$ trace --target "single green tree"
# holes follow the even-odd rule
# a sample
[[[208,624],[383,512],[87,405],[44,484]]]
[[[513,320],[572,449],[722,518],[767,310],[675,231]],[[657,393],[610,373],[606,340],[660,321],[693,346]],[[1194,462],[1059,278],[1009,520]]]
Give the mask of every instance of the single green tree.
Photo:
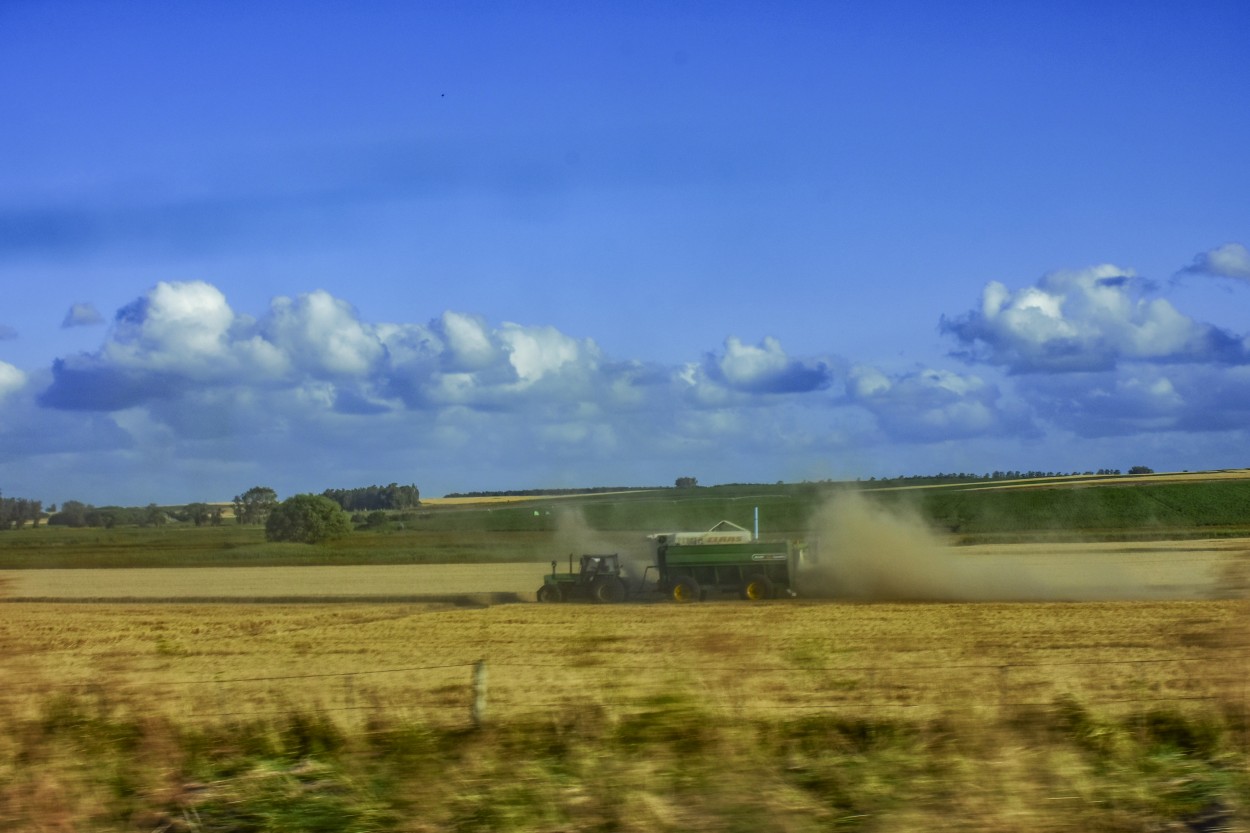
[[[277,494],[273,489],[268,487],[256,486],[239,495],[235,496],[233,500],[237,522],[241,524],[265,524],[270,513],[278,503]]]
[[[93,509],[87,504],[73,500],[67,500],[62,503],[60,512],[56,513],[49,521],[57,525],[75,527],[83,527],[88,525],[87,516],[88,510]]]
[[[195,502],[184,506],[182,514],[184,519],[191,522],[196,526],[201,526],[209,521],[211,513],[211,508],[208,504],[200,502]]]
[[[265,524],[267,540],[314,544],[347,535],[352,529],[350,518],[335,501],[321,495],[300,494],[291,497],[276,506],[269,514]]]
[[[167,522],[167,517],[163,509],[153,503],[149,503],[142,511],[139,517],[139,525],[143,527],[156,526],[162,526]]]

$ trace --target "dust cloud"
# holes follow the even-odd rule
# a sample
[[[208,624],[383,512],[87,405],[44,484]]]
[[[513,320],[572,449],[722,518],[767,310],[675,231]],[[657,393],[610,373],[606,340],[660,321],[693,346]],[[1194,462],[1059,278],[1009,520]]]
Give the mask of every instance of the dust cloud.
[[[1013,555],[972,554],[944,543],[913,510],[879,505],[849,490],[834,497],[815,513],[807,539],[816,544],[815,555],[799,565],[795,586],[800,597],[887,601],[1074,601],[1200,598],[1205,594],[1195,586],[1160,585],[1134,573],[1107,554],[1093,551],[1055,558],[1053,566],[1024,563]]]
[[[577,571],[580,555],[585,554],[619,554],[623,577],[631,591],[640,589],[646,568],[653,562],[638,533],[613,534],[593,529],[580,509],[564,506],[554,509],[556,524],[554,542],[553,559],[557,560],[557,571],[564,572],[569,569],[569,555],[572,555],[573,570]],[[650,580],[655,579],[653,570]]]

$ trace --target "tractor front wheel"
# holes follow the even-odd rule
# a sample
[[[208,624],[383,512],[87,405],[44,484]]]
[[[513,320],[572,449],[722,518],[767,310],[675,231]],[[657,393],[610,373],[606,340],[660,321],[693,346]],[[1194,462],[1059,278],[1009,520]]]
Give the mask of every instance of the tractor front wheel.
[[[557,603],[562,601],[562,594],[560,590],[556,585],[545,584],[537,590],[537,601],[544,603]]]
[[[684,576],[677,579],[672,588],[671,593],[673,600],[679,603],[686,603],[701,600],[703,596],[702,590],[696,580],[688,576]]]
[[[619,603],[625,600],[626,590],[624,583],[618,578],[606,578],[595,582],[593,589],[593,595],[595,600],[602,603]]]

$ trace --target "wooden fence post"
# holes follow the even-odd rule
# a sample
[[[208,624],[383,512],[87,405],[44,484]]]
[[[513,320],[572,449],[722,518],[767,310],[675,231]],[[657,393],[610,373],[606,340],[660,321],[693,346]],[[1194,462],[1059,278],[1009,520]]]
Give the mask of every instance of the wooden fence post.
[[[1006,711],[1008,702],[1007,698],[1009,683],[1010,665],[1004,664],[999,667],[997,679],[998,693],[998,707],[1000,720]]]
[[[471,707],[471,718],[475,728],[481,728],[485,721],[487,702],[487,669],[485,660],[481,659],[475,663],[472,677],[473,693],[473,699]]]

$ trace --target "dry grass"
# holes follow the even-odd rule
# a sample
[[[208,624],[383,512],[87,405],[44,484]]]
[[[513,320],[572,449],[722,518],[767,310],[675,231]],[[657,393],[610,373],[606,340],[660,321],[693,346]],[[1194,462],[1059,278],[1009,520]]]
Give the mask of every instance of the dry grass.
[[[472,609],[410,605],[5,604],[0,610],[0,827],[16,831],[231,830],[490,831],[589,830],[655,831],[982,830],[1058,831],[1180,829],[1212,810],[1233,829],[1247,818],[1240,736],[1218,726],[1246,724],[1247,608],[1243,601],[1145,603],[864,605],[800,602],[606,606],[514,604]],[[488,730],[468,732],[471,662],[489,662]],[[1197,743],[1186,753],[1167,745],[1169,732]],[[1144,719],[1169,707],[1153,729]]]
[[[528,593],[531,597],[542,582],[543,565],[531,563],[444,565],[389,565],[355,566],[68,569],[0,571],[0,580],[9,580],[13,597],[49,599],[135,599],[232,598],[258,600],[277,597],[360,596],[388,597],[483,593]]]
[[[0,628],[0,643],[10,646],[0,677],[5,706],[15,713],[31,713],[55,693],[67,690],[104,691],[135,713],[203,717],[284,709],[291,703],[342,710],[344,719],[376,709],[443,722],[466,719],[470,665],[481,657],[490,663],[493,711],[511,716],[592,705],[623,714],[656,695],[682,693],[696,696],[713,710],[740,717],[833,710],[846,714],[936,715],[950,710],[970,714],[1029,704],[1045,705],[1064,695],[1111,709],[1151,701],[1245,703],[1246,615],[1242,601],[1149,603],[860,605],[821,603],[591,606],[500,605],[477,609],[430,606],[45,605],[6,604]]]
[[[306,598],[300,605],[5,604],[0,633],[10,659],[0,667],[5,704],[26,713],[60,690],[93,688],[109,691],[134,710],[210,717],[233,711],[264,712],[294,701],[365,715],[369,706],[442,721],[463,719],[469,664],[482,657],[491,662],[497,708],[506,712],[569,708],[583,701],[624,709],[660,692],[707,692],[716,710],[765,714],[831,708],[862,714],[884,709],[926,716],[950,707],[971,712],[1013,704],[1049,703],[1062,694],[1110,706],[1138,703],[1145,697],[1245,699],[1228,676],[1245,655],[1245,613],[1237,602],[1202,602],[1206,596],[1245,594],[1244,572],[1218,566],[1246,567],[1244,540],[1164,544],[1032,545],[958,548],[959,557],[1020,571],[1046,569],[1078,586],[1100,576],[1136,580],[1147,596],[1181,588],[1190,602],[868,605],[792,601],[756,606],[727,602],[681,607],[664,604],[630,604],[618,607],[511,605],[475,609],[443,604],[317,605],[316,597],[443,597],[471,601],[489,592],[531,597],[544,569],[536,564],[14,571],[0,576],[13,597],[75,599]]]

